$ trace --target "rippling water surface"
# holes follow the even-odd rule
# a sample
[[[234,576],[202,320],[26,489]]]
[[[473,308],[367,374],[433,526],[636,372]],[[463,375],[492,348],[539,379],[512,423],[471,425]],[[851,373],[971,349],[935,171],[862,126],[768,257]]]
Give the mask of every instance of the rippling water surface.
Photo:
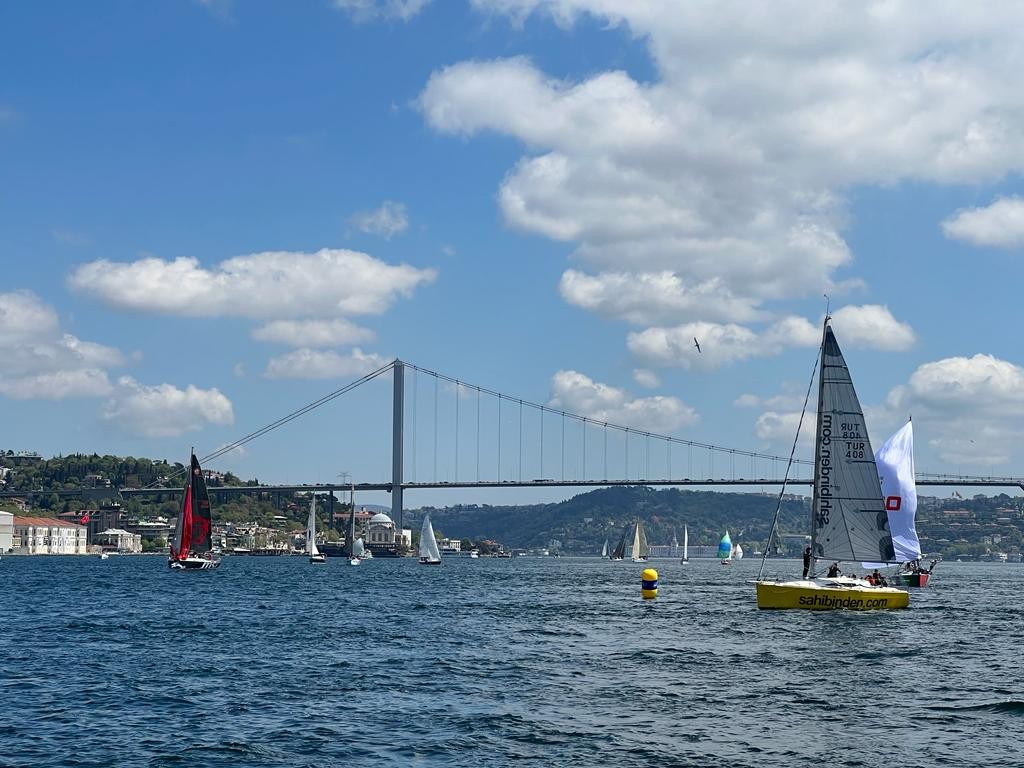
[[[873,612],[758,612],[751,580],[759,565],[752,557],[725,568],[714,560],[653,561],[661,580],[657,599],[640,599],[640,565],[574,558],[450,559],[433,569],[410,560],[371,560],[354,569],[338,558],[313,567],[303,558],[232,557],[215,572],[171,573],[162,557],[6,557],[0,561],[0,766],[392,765],[903,766],[1021,765],[1018,735],[1024,727],[1021,648],[1023,568],[1019,565],[941,563],[929,588],[913,591],[909,611]],[[794,576],[799,563],[771,561],[769,571]]]

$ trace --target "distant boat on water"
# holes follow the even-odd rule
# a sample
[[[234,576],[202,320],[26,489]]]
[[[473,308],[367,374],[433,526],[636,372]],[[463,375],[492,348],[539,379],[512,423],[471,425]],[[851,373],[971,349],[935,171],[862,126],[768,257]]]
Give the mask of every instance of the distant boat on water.
[[[744,552],[741,545],[737,543],[733,546],[732,555],[733,560],[739,560],[743,558]]]
[[[683,554],[681,562],[684,564],[688,563],[689,558],[688,555],[688,527],[684,524],[683,550]]]
[[[601,558],[607,558],[609,554],[609,542],[607,538],[606,538],[603,545],[601,553]]]
[[[306,532],[306,553],[309,557],[310,563],[318,564],[322,564],[326,562],[326,555],[318,551],[316,540],[315,494],[311,494],[311,501]]]
[[[638,519],[635,528],[632,552],[632,562],[646,562],[649,558],[649,548],[642,520]]]
[[[629,532],[630,526],[627,524],[624,528],[621,536],[610,556],[610,560],[615,561],[624,561],[627,537]]]
[[[186,482],[168,563],[170,568],[176,570],[206,570],[218,568],[221,560],[212,554],[212,520],[210,499],[205,480],[198,460],[193,451],[191,455],[189,476]]]
[[[419,546],[419,557],[418,562],[422,565],[436,565],[441,563],[440,553],[430,520],[428,513],[425,517],[422,525]]]
[[[729,565],[733,555],[733,549],[731,539],[728,530],[726,530],[719,543],[718,552],[718,557],[723,565]]]

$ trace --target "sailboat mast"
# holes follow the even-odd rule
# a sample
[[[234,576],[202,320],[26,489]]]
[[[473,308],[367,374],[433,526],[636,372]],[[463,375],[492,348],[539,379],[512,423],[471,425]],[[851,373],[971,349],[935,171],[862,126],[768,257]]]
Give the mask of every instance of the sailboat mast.
[[[354,556],[355,522],[354,515],[355,515],[354,504],[354,480],[352,480],[350,487],[350,520],[347,541],[348,556],[351,560]]]
[[[812,502],[810,510],[811,562],[808,576],[813,578],[816,568],[817,557],[816,536],[816,521],[820,512],[819,508],[821,501],[820,493],[823,434],[824,388],[826,375],[825,362],[826,346],[825,341],[831,317],[827,313],[823,325],[819,364],[819,382],[816,427],[814,437],[815,449]]]

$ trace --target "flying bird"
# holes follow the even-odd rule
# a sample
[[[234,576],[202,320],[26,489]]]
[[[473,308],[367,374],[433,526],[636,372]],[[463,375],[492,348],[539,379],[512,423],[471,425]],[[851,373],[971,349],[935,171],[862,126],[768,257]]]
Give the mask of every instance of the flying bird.
[[[701,348],[697,339],[694,336],[694,345],[699,353],[701,353]]]

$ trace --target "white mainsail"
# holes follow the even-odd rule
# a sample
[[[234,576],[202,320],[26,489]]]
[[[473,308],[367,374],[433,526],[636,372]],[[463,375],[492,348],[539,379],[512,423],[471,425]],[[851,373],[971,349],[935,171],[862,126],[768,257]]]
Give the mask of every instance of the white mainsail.
[[[847,365],[830,326],[826,324],[822,350],[816,435],[815,480],[811,513],[812,553],[817,560],[895,562],[895,554],[887,516],[879,487],[879,477],[869,439],[862,409],[853,386]]]
[[[632,550],[632,560],[635,562],[643,561],[648,559],[649,550],[643,525],[642,520],[637,520]]]
[[[683,550],[683,562],[688,561],[688,528],[685,524],[684,527]]]
[[[736,543],[733,547],[732,556],[733,559],[738,560],[743,558],[744,554],[743,550],[740,544]]]
[[[312,557],[316,557],[320,554],[316,545],[315,536],[315,495],[311,497],[311,502],[306,531],[306,554]]]
[[[604,558],[608,557],[608,547],[609,543],[606,537],[601,553],[601,557]]]
[[[429,515],[424,516],[419,545],[419,558],[431,562],[439,562],[441,558],[436,540],[430,520]]]

